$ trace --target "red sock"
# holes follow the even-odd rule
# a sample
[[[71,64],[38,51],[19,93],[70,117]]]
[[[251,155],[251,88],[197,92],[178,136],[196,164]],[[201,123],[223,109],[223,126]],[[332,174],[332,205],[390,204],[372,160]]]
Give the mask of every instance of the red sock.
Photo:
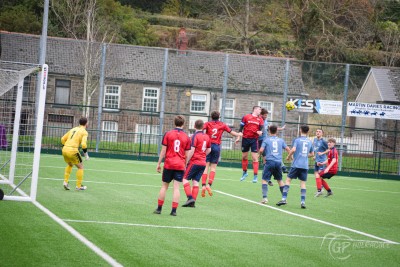
[[[184,190],[187,197],[191,196],[192,195],[191,188],[189,183],[187,183],[183,185],[184,189]]]
[[[242,159],[242,169],[243,171],[247,171],[248,161],[247,159]]]
[[[253,162],[252,165],[253,165],[253,169],[254,175],[257,175],[258,174],[259,162]]]
[[[178,207],[178,202],[172,202],[172,208],[175,209]]]
[[[202,176],[202,185],[205,185],[207,180],[207,175],[205,172]]]
[[[198,195],[199,189],[199,187],[197,186],[193,186],[192,191],[192,196],[194,200],[196,200]]]
[[[330,188],[326,181],[324,179],[320,179],[322,180],[322,184],[324,188],[328,191],[330,191]]]
[[[322,179],[320,178],[316,178],[316,182],[317,190],[320,191],[321,191],[322,187]]]
[[[164,202],[164,200],[162,200],[158,199],[158,206],[161,207],[163,206]]]
[[[212,185],[213,182],[215,177],[215,172],[211,171],[209,177],[209,182],[208,180],[209,185]]]

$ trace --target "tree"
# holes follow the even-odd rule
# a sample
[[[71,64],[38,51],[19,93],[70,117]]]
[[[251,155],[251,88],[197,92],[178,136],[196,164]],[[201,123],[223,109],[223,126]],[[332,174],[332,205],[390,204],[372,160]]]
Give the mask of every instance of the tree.
[[[84,39],[86,42],[77,42],[80,48],[78,52],[81,56],[83,64],[83,76],[84,76],[82,105],[86,108],[83,109],[83,116],[89,117],[89,107],[91,104],[92,96],[96,92],[99,82],[98,78],[101,53],[101,43],[108,43],[118,41],[124,43],[143,45],[151,45],[155,43],[155,37],[148,31],[147,24],[144,20],[136,19],[132,9],[112,0],[52,0],[51,5],[53,13],[58,20],[66,34],[66,36],[78,40]],[[113,66],[108,66],[109,71]]]
[[[385,21],[377,23],[377,33],[380,40],[382,44],[382,49],[386,52],[384,57],[386,66],[395,66],[400,63],[400,25],[390,21]]]

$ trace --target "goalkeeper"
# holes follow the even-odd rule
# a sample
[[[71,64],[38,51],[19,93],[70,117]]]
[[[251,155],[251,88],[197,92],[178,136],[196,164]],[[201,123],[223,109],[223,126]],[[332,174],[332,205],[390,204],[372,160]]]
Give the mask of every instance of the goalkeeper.
[[[82,185],[83,178],[84,174],[84,168],[81,155],[79,151],[79,147],[81,146],[85,157],[88,161],[89,157],[87,150],[87,141],[88,133],[86,129],[88,118],[82,117],[79,121],[80,126],[73,128],[66,133],[61,139],[61,143],[63,144],[62,153],[65,161],[68,165],[65,169],[64,177],[64,181],[63,185],[65,190],[70,190],[68,182],[72,169],[74,164],[78,169],[76,175],[77,178],[76,183],[76,190],[85,190],[88,188]]]

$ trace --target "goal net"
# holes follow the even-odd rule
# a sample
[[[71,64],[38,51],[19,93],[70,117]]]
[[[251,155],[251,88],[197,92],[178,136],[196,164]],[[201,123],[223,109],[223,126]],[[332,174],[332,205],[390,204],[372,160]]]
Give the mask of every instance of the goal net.
[[[45,101],[47,86],[47,81],[48,65],[36,65],[12,62],[0,61],[0,188],[4,193],[4,200],[12,200],[29,201],[36,200],[37,186],[39,167],[43,125]]]

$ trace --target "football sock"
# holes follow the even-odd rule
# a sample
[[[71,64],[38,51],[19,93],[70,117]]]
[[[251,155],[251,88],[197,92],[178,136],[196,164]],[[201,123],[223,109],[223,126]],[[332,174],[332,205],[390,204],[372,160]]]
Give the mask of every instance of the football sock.
[[[178,206],[178,202],[172,202],[172,212],[176,212],[176,210]]]
[[[305,203],[306,193],[306,189],[301,189],[301,203]]]
[[[65,169],[64,178],[64,182],[68,183],[69,178],[72,170],[72,166],[67,165],[67,167]]]
[[[158,199],[158,208],[157,209],[161,211],[162,209],[163,203],[164,205],[164,200],[162,200]]]
[[[189,199],[192,198],[192,193],[191,188],[189,183],[187,183],[183,185],[184,189],[186,195]]]
[[[279,188],[281,193],[282,195],[283,193],[284,186],[280,186]]]
[[[247,159],[243,160],[242,158],[242,169],[245,173],[246,171],[247,173],[248,161]]]
[[[197,186],[193,186],[192,191],[192,196],[194,200],[196,200],[198,195],[199,189],[199,187]]]
[[[77,181],[76,180],[76,185],[78,188],[81,187],[83,179],[83,175],[84,173],[83,169],[78,169],[76,173]]]
[[[208,184],[211,186],[214,180],[215,176],[215,172],[213,171],[211,171],[209,175],[209,179]]]
[[[258,175],[259,162],[253,162],[252,165],[253,165],[253,169],[254,175]]]
[[[322,189],[322,179],[320,178],[316,178],[316,184],[318,192],[320,192]]]
[[[320,179],[322,180],[322,183],[323,187],[328,191],[326,192],[331,192],[331,190],[329,186],[325,180],[324,179]]]
[[[205,185],[207,180],[207,175],[205,172],[202,176],[202,185]]]
[[[262,184],[262,192],[263,198],[267,198],[268,190],[268,185],[266,184]]]
[[[286,200],[290,186],[289,185],[285,185],[283,189],[282,196],[282,200]]]

